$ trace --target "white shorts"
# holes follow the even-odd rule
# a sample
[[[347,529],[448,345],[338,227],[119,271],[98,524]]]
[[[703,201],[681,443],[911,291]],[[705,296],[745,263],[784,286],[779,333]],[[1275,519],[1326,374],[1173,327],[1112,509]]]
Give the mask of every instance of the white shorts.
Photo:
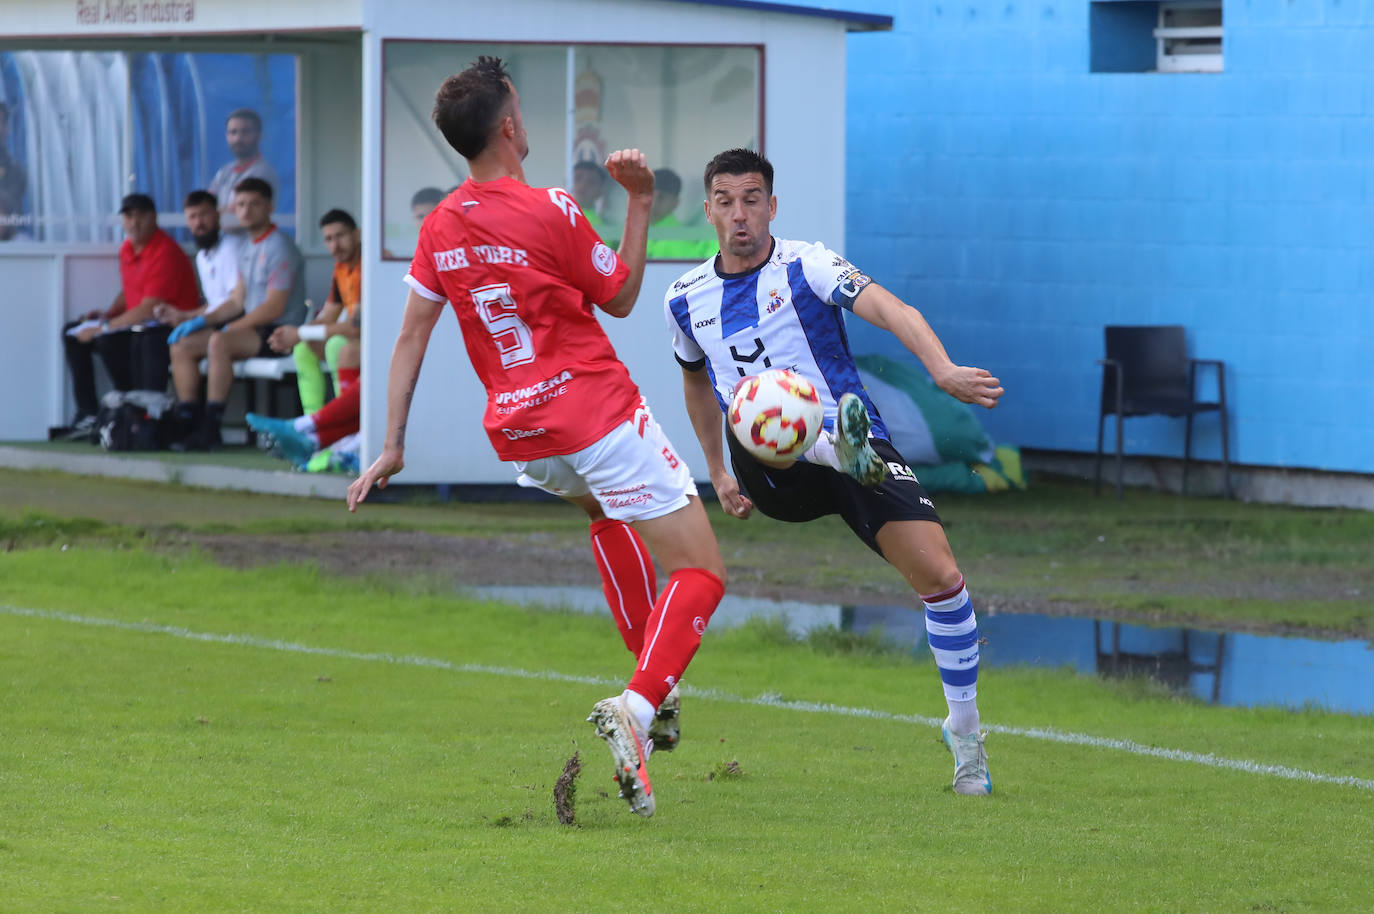
[[[540,489],[562,497],[578,497],[590,493],[594,495],[607,517],[624,521],[647,520],[665,515],[684,507],[697,489],[685,461],[678,455],[646,406],[641,405],[632,418],[589,447],[568,455],[554,456],[514,464],[521,474],[516,481],[522,486]]]

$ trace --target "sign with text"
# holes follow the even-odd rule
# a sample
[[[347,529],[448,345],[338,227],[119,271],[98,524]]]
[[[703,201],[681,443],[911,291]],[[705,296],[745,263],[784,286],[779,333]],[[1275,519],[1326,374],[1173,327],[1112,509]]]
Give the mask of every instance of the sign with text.
[[[188,24],[195,22],[196,8],[195,0],[75,0],[77,24],[84,27],[121,26],[155,26]]]

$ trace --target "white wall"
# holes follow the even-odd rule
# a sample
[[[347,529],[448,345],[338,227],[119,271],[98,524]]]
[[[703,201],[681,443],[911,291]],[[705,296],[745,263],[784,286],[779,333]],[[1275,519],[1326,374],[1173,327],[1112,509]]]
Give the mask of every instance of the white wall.
[[[59,285],[59,262],[50,256],[38,255],[30,258],[16,256],[0,263],[0,274],[6,290],[0,315],[4,330],[0,335],[0,386],[10,393],[0,414],[0,441],[25,437],[25,430],[45,429],[55,410],[61,376],[56,373],[61,352],[54,352],[61,326],[56,312],[45,305]]]
[[[391,1],[364,38],[364,123],[371,123],[381,101],[380,49],[382,38],[430,38],[449,34],[470,41],[612,42],[764,45],[765,131],[763,150],[778,169],[779,217],[774,230],[784,236],[825,241],[837,250],[843,247],[844,207],[845,27],[837,20],[708,6],[640,0],[581,4],[548,0],[460,9],[442,0]],[[462,348],[455,317],[446,312],[435,330],[412,405],[407,437],[406,468],[398,483],[511,483],[515,472],[496,459],[480,423],[486,399]],[[689,264],[651,264],[646,270],[642,296],[631,317],[620,321],[602,316],[608,335],[670,436],[691,463],[698,479],[705,479],[705,467],[682,404],[680,370],[673,356],[662,308],[663,292]],[[368,315],[364,328],[364,458],[369,461],[380,449],[385,432],[385,377],[403,311],[405,263],[383,262],[375,251],[369,251],[365,273]],[[381,137],[365,130],[364,183],[368,227],[379,225]],[[684,196],[695,194],[704,159],[695,170],[683,167]],[[455,72],[468,63],[455,60]]]
[[[306,49],[299,57],[299,104],[297,237],[303,251],[324,252],[317,221],[329,208],[342,208],[361,221],[362,191],[358,180],[362,167],[361,153],[362,114],[358,101],[357,87],[361,85],[361,37],[347,43],[322,45]],[[312,285],[308,294],[319,302]],[[364,236],[364,243],[375,243],[376,239]]]

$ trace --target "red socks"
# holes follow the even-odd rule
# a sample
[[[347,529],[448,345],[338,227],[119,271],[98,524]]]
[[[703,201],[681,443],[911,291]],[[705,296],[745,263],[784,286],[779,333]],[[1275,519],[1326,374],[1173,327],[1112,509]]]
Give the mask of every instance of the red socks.
[[[700,568],[684,568],[673,573],[648,618],[643,645],[636,671],[628,686],[658,708],[681,676],[697,650],[710,617],[723,596],[723,583],[714,575]]]
[[[626,645],[639,661],[629,687],[657,708],[685,670],[700,645],[701,636],[723,594],[723,584],[715,575],[698,568],[685,568],[673,573],[656,602],[656,575],[648,550],[630,525],[618,520],[603,519],[590,525],[592,551],[603,582],[603,590],[612,615]]]
[[[604,593],[613,618],[628,649],[637,657],[644,642],[644,629],[657,595],[656,574],[649,552],[633,528],[620,520],[604,519],[590,525],[590,536],[594,558],[602,579]]]
[[[359,431],[361,386],[358,382],[358,369],[339,369],[340,392],[313,415],[315,430],[320,449],[326,448],[339,439]],[[345,377],[351,374],[351,382]]]

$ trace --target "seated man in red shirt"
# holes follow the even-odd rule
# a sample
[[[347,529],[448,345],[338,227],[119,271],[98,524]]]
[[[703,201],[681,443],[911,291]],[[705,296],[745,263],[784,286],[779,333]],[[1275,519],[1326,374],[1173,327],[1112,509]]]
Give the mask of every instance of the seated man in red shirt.
[[[199,294],[194,268],[184,250],[158,226],[156,206],[149,196],[137,193],[123,197],[120,213],[126,238],[119,250],[121,289],[108,309],[89,312],[83,321],[73,321],[65,326],[63,338],[77,406],[72,438],[91,433],[98,408],[92,352],[99,352],[115,390],[165,390],[168,379],[169,358],[167,339],[170,328],[155,321],[153,309],[162,304],[190,312],[199,306]]]

